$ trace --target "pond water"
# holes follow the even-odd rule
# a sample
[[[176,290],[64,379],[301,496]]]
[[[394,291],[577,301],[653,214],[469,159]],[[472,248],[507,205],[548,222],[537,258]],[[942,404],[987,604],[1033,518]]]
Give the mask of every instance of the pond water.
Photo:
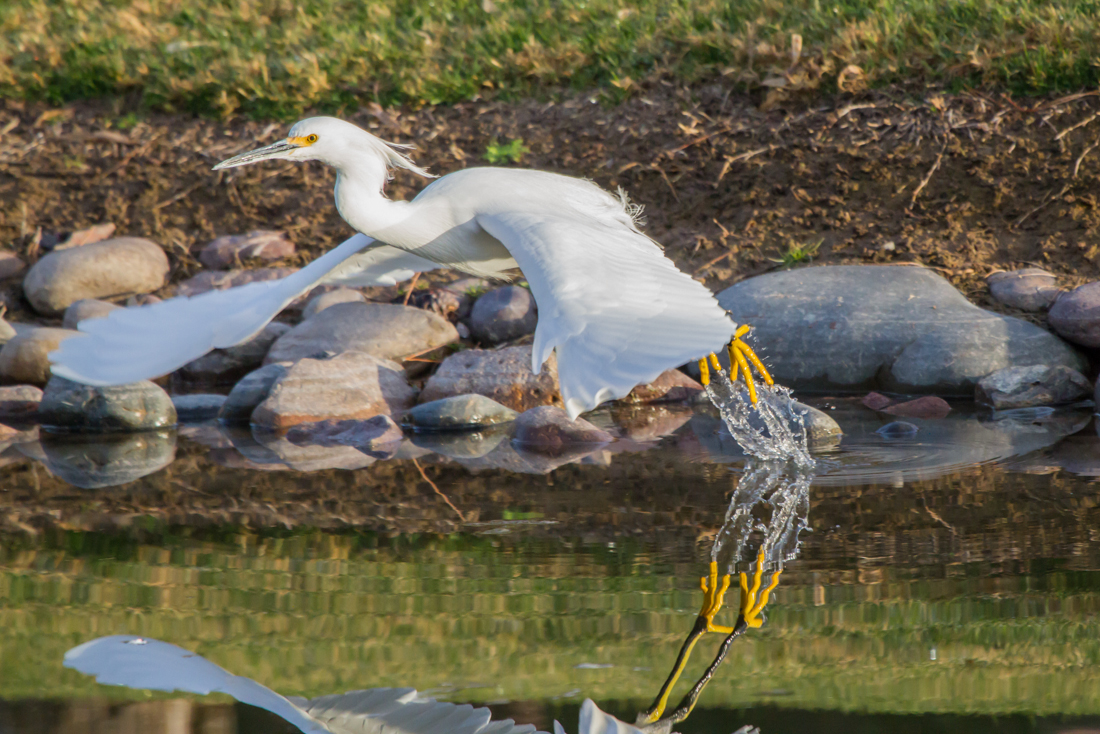
[[[105,686],[61,664],[65,650],[99,636],[128,633],[172,642],[286,695],[314,696],[380,686],[412,686],[442,700],[488,704],[495,714],[548,729],[556,717],[572,732],[585,697],[628,722],[653,702],[701,608],[700,581],[713,557],[735,576],[716,624],[732,625],[737,617],[739,570],[752,577],[761,547],[768,559],[762,583],[777,582],[763,613],[767,621],[737,638],[679,731],[728,734],[749,723],[766,732],[1052,732],[1100,728],[1100,441],[1090,411],[1034,410],[994,416],[962,402],[943,420],[901,419],[913,426],[882,430],[889,420],[849,399],[813,400],[846,430],[843,442],[814,448],[815,469],[802,489],[790,471],[746,459],[712,410],[669,407],[606,410],[593,418],[625,436],[612,445],[555,457],[523,453],[498,432],[463,437],[415,436],[382,456],[347,447],[296,446],[280,438],[209,424],[103,442],[27,432],[0,455],[0,732],[7,734],[78,732],[292,732],[269,713],[217,696],[205,697]],[[670,700],[670,710],[710,663],[726,635],[713,632],[700,640]]]

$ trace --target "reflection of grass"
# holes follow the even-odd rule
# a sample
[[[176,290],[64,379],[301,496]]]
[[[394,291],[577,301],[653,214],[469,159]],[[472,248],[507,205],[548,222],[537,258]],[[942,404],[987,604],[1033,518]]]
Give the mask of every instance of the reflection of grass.
[[[326,0],[250,0],[228,3],[217,0],[87,0],[78,3],[49,0],[6,0],[0,4],[0,94],[39,97],[54,101],[140,92],[147,103],[162,108],[227,114],[239,110],[262,116],[293,116],[308,108],[355,109],[364,97],[414,104],[458,101],[487,93],[526,94],[555,85],[602,86],[615,98],[626,96],[657,67],[688,80],[725,73],[728,82],[834,89],[901,80],[986,85],[1028,94],[1094,87],[1100,78],[1100,25],[1093,4],[1068,0],[882,0],[839,0],[823,3],[800,0],[656,0],[639,4],[619,0],[500,2],[488,13],[478,0],[438,0],[434,2]]]
[[[168,639],[285,693],[314,695],[376,685],[438,686],[442,681],[490,683],[455,695],[473,700],[545,698],[578,688],[592,697],[647,703],[667,671],[699,605],[695,564],[652,563],[639,543],[627,537],[612,551],[603,544],[547,547],[546,541],[502,541],[499,536],[399,536],[317,533],[204,535],[205,541],[147,531],[148,542],[117,535],[68,533],[41,546],[30,540],[0,547],[0,698],[88,696],[143,698],[147,694],[94,684],[90,679],[59,667],[64,649],[97,635],[126,632]],[[779,588],[765,627],[739,640],[705,696],[710,705],[743,706],[760,702],[761,691],[788,690],[783,706],[893,712],[1100,712],[1100,576],[1095,572],[1050,572],[1042,576],[997,576],[993,596],[989,577],[910,578],[887,570],[870,584],[820,582],[838,574],[814,574]],[[685,679],[699,674],[720,638],[713,636],[701,642]],[[581,662],[611,663],[615,668],[593,671],[575,670]]]

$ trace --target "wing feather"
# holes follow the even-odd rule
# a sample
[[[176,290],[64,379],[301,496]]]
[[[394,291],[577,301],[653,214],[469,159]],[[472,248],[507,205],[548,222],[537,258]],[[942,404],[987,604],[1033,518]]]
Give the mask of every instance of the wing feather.
[[[714,352],[730,339],[736,327],[709,290],[676,267],[651,240],[620,220],[604,221],[585,212],[564,207],[549,215],[544,211],[505,211],[477,215],[478,224],[507,248],[526,276],[540,312],[533,346],[533,368],[537,373],[553,348],[557,350],[559,380],[567,410],[572,418],[608,399],[624,397],[637,385],[653,380],[664,371]]]

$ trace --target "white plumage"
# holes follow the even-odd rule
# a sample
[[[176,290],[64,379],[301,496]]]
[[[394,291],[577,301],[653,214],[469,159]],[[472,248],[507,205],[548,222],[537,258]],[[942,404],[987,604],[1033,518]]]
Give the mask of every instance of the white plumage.
[[[387,200],[381,191],[393,166],[427,175],[400,152],[352,124],[331,118],[311,118],[295,124],[288,139],[225,161],[216,168],[228,168],[268,159],[319,160],[337,168],[336,203],[343,218],[363,235],[354,237],[289,278],[114,312],[104,319],[80,323],[85,336],[69,338],[52,356],[55,374],[98,386],[158,377],[215,348],[233,345],[254,335],[290,301],[316,285],[328,282],[360,286],[396,282],[416,272],[442,266],[485,277],[507,278],[507,269],[521,267],[539,308],[532,367],[537,373],[552,349],[556,349],[562,395],[571,418],[655,378],[662,372],[722,348],[737,327],[705,287],[677,269],[654,242],[637,230],[627,203],[585,180],[532,170],[477,168],[455,172],[430,184],[411,202]]]
[[[166,642],[132,635],[113,635],[92,640],[69,650],[64,657],[64,666],[95,677],[102,684],[166,691],[182,691],[199,694],[224,693],[237,700],[272,712],[307,734],[544,734],[531,725],[516,725],[511,719],[492,721],[489,709],[437,701],[419,694],[413,688],[377,688],[319,697],[311,700],[298,697],[287,698],[250,679],[234,675],[199,655]],[[592,701],[586,700],[582,706],[580,734],[643,734],[638,730],[599,710]],[[563,734],[564,729],[555,721],[555,733]]]

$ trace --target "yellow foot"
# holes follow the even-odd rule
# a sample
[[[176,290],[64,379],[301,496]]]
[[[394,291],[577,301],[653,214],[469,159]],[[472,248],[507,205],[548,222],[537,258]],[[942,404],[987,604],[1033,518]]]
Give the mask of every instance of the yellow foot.
[[[757,371],[766,384],[773,385],[774,381],[763,363],[748,344],[740,339],[749,332],[751,327],[747,325],[741,325],[736,331],[727,348],[730,361],[730,382],[736,382],[739,372],[743,374],[751,402],[754,406],[757,402],[756,388],[750,369],[750,363]],[[721,372],[721,368],[716,355],[712,353],[705,358],[699,360],[700,376],[701,385],[708,386],[710,379],[710,368],[717,372]]]
[[[733,631],[732,627],[717,626],[712,622],[723,604],[724,595],[731,583],[731,578],[729,574],[724,575],[719,585],[717,562],[711,561],[709,571],[709,577],[701,577],[701,586],[704,596],[703,604],[699,613],[699,618],[706,619],[706,632],[718,632],[724,634],[729,634]]]
[[[753,582],[750,589],[747,574],[743,572],[740,575],[741,601],[740,606],[740,615],[749,628],[760,628],[764,621],[761,615],[768,601],[770,593],[778,586],[781,569],[774,572],[770,583],[757,598],[757,594],[760,590],[764,566],[764,554],[762,550],[757,559],[756,569],[753,575]]]

